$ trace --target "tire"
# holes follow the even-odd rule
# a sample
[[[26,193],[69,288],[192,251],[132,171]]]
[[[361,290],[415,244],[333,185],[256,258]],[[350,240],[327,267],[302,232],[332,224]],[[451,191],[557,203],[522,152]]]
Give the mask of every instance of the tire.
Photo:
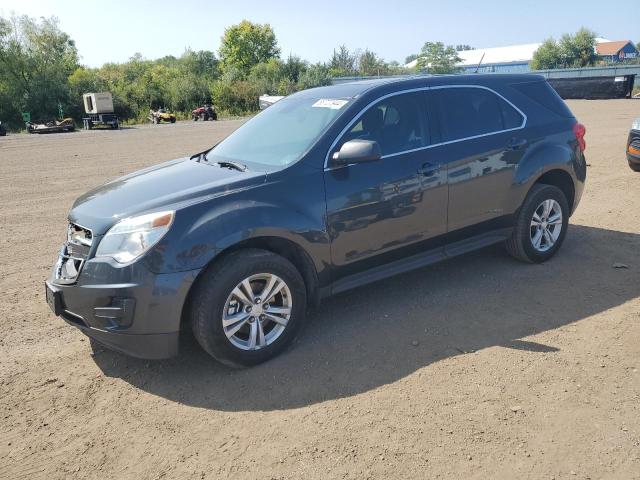
[[[535,184],[529,192],[522,205],[518,214],[512,235],[505,243],[508,253],[516,259],[530,263],[541,263],[552,257],[560,248],[564,240],[567,231],[570,212],[567,199],[562,191],[555,186],[543,184]],[[544,217],[545,205],[552,206],[551,212],[547,214],[547,219],[553,220],[548,224]],[[561,216],[560,220],[556,216],[559,209]],[[533,222],[538,223],[539,227],[534,226]],[[537,216],[538,222],[534,216],[534,212]],[[555,230],[560,227],[559,231]]]
[[[170,123],[172,123],[172,124],[176,122],[176,118],[175,117],[171,117],[170,119]]]
[[[629,167],[635,172],[640,172],[640,163],[633,163],[630,161],[628,161]]]
[[[277,355],[293,341],[305,321],[306,307],[306,288],[300,273],[288,260],[271,252],[258,249],[243,249],[228,255],[207,269],[194,288],[188,308],[190,322],[195,338],[205,351],[220,362],[233,367],[244,367],[259,364]],[[245,279],[249,280],[255,300],[264,294],[270,300],[262,304],[256,300],[250,305],[242,302],[234,294],[239,288],[242,295],[247,291],[240,285]],[[275,282],[281,281],[285,284],[273,297],[260,290],[269,285],[271,278]],[[230,317],[225,328],[223,324],[223,316]],[[290,312],[288,319],[283,320],[287,308]],[[229,324],[234,316],[241,320]],[[273,322],[269,317],[279,318],[278,322]],[[258,313],[259,317],[252,317],[250,313]],[[253,346],[251,340],[253,332]]]
[[[199,117],[196,115],[192,115],[192,120],[194,121],[198,121]]]

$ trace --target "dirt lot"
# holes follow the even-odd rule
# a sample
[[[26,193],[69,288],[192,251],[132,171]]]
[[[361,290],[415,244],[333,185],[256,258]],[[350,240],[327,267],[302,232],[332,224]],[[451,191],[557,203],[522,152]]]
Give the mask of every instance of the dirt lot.
[[[42,136],[13,135],[0,140],[0,242],[2,249],[0,288],[0,478],[263,479],[307,478],[624,479],[640,479],[640,176],[627,168],[623,147],[632,118],[640,114],[640,100],[570,102],[575,115],[587,126],[588,185],[561,252],[548,264],[532,266],[515,262],[496,247],[343,294],[326,302],[313,316],[303,335],[286,354],[260,367],[236,372],[214,363],[187,337],[178,359],[149,363],[102,350],[93,355],[86,337],[51,314],[43,298],[43,285],[65,234],[66,214],[74,198],[92,186],[141,167],[202,150],[235,128],[239,122],[192,123]],[[619,261],[629,268],[612,268]]]

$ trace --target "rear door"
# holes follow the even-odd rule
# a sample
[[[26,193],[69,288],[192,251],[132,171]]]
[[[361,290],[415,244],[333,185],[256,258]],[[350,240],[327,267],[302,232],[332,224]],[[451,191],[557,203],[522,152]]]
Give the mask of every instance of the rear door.
[[[516,167],[527,147],[527,141],[522,129],[526,120],[525,115],[495,91],[479,86],[448,86],[444,87],[434,87],[431,91],[439,121],[439,145],[435,147],[438,157],[447,165],[449,192],[448,217],[448,230],[451,232],[469,227],[485,226],[487,230],[500,227],[500,219],[505,219],[510,210],[508,204]],[[482,228],[474,228],[472,233],[481,233]]]

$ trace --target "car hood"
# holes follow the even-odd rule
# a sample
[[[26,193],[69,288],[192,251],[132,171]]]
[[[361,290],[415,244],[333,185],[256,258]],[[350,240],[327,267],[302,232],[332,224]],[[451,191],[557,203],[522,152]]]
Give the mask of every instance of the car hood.
[[[69,214],[69,220],[92,230],[95,235],[101,235],[120,219],[150,211],[166,209],[175,209],[181,206],[263,183],[266,178],[265,172],[249,171],[238,171],[192,160],[187,157],[171,161],[141,170],[109,182],[86,193],[76,200]]]

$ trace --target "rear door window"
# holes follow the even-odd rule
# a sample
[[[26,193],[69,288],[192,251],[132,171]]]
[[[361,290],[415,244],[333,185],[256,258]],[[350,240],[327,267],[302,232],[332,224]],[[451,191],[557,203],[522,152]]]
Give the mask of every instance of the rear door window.
[[[442,141],[447,142],[517,128],[523,125],[524,117],[506,101],[491,91],[482,88],[464,87],[434,89],[440,118]]]

